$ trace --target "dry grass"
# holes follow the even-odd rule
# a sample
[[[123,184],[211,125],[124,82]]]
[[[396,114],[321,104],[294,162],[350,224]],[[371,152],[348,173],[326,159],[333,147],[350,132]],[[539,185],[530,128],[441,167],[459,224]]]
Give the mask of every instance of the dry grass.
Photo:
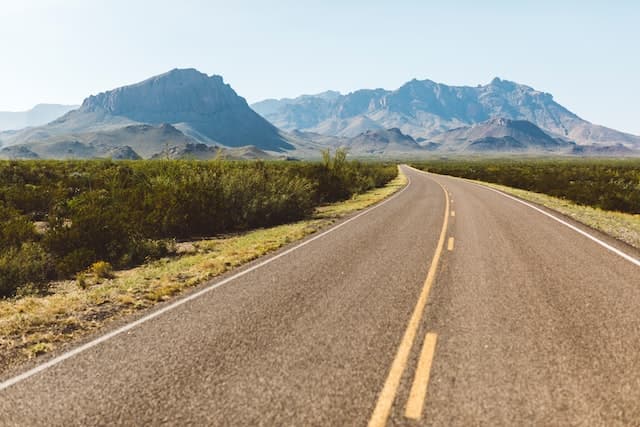
[[[36,357],[52,350],[58,345],[84,335],[100,327],[107,322],[171,298],[185,289],[190,288],[326,227],[339,218],[365,208],[391,195],[406,184],[406,177],[401,174],[386,186],[355,197],[351,200],[320,207],[311,219],[265,229],[256,230],[242,234],[179,244],[180,256],[163,259],[128,270],[113,272],[102,280],[87,280],[84,276],[82,284],[75,280],[52,283],[50,294],[45,296],[30,296],[0,301],[0,372],[26,359]]]
[[[483,185],[494,188],[515,196],[538,204],[554,210],[595,229],[605,233],[634,247],[640,249],[640,215],[635,215],[618,212],[607,211],[587,206],[579,205],[570,201],[538,193],[513,188],[490,183],[480,182]]]

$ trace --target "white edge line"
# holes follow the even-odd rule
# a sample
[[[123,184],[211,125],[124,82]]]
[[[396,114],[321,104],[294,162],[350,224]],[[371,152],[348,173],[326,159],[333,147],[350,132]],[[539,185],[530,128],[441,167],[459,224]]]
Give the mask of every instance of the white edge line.
[[[640,267],[640,260],[614,247],[581,229],[532,204],[493,188],[474,182],[471,180],[465,179],[458,177],[452,177],[485,189],[492,191],[526,206],[564,225],[598,244],[606,249],[639,267]],[[412,168],[413,170],[419,171],[418,169]],[[427,174],[427,172],[421,171],[420,172]]]
[[[592,235],[568,222],[563,220],[536,206],[493,188],[473,182],[467,181],[472,184],[494,192],[524,205],[564,225],[598,244],[617,255],[634,264],[640,268],[640,260],[614,247]]]
[[[0,383],[0,391],[4,390],[83,352],[125,332],[129,331],[138,326],[201,296],[213,290],[285,256],[298,249],[335,231],[353,221],[367,214],[391,201],[403,193],[411,184],[411,179],[407,176],[408,183],[400,191],[383,201],[317,235],[302,242],[297,245],[255,265],[183,298],[168,305],[135,321],[99,337],[76,348],[60,355],[25,372]]]

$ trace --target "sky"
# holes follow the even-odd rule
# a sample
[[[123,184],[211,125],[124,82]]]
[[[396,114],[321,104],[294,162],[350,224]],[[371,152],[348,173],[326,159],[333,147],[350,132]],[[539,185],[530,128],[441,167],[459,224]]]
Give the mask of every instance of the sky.
[[[249,102],[315,93],[330,89],[346,93],[363,88],[395,89],[414,77],[454,85],[488,84],[495,76],[528,85],[554,95],[555,100],[586,120],[640,135],[640,2],[634,0],[584,1],[562,0],[457,1],[403,0],[270,0],[0,0],[0,111],[23,111],[39,103],[79,104],[86,96],[138,81],[174,68],[192,67],[208,74],[218,74]]]

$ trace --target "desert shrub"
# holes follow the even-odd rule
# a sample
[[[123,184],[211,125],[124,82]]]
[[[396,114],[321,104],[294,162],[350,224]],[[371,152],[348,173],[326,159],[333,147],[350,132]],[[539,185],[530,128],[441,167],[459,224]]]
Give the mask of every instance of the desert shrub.
[[[172,240],[195,238],[276,225],[308,217],[319,204],[340,200],[385,184],[397,175],[396,165],[348,161],[345,152],[339,151],[333,154],[327,152],[322,162],[155,161],[0,161],[0,255],[6,275],[0,295],[13,294],[16,287],[29,281],[39,283],[44,256],[57,278],[68,278],[86,270],[95,262],[104,261],[118,269],[169,255]],[[33,262],[32,268],[26,264],[22,272],[11,260],[12,256],[22,257],[28,264],[29,252]],[[33,221],[47,221],[46,232],[41,236],[34,232]]]
[[[45,239],[47,246],[60,262],[60,270],[65,275],[78,271],[99,260],[106,260],[110,262],[117,262],[123,255],[134,251],[135,241],[140,235],[130,210],[105,189],[87,191],[72,199],[59,209],[50,224],[50,229]]]
[[[5,250],[12,247],[17,249],[24,242],[33,241],[37,237],[33,223],[25,216],[21,214],[14,208],[6,206],[0,201],[0,251]]]
[[[51,258],[40,244],[32,242],[23,243],[19,248],[12,247],[5,251],[0,257],[0,296],[5,297],[14,295],[20,287],[27,286],[35,290],[42,290],[46,289],[46,283],[52,276],[53,270],[53,266]]]
[[[438,173],[485,181],[536,192],[570,200],[579,204],[605,209],[636,214],[640,214],[640,162],[636,159],[619,160],[607,159],[527,159],[521,160],[507,159],[488,160],[459,160],[435,161],[415,163],[415,167]]]
[[[124,267],[139,264],[144,262],[165,257],[175,253],[175,240],[169,239],[157,240],[144,238],[132,240],[129,250],[120,257],[117,264]]]
[[[98,261],[93,263],[89,269],[92,274],[98,279],[108,279],[113,278],[113,269],[112,265],[108,262],[104,261]]]
[[[355,161],[347,161],[347,151],[339,149],[333,155],[327,150],[322,153],[323,157],[321,162],[306,164],[307,168],[304,172],[305,176],[309,177],[312,181],[317,182],[316,203],[325,203],[339,201],[367,191],[373,188],[382,186],[397,176],[397,166],[391,162],[387,164]]]
[[[86,289],[88,286],[87,278],[85,272],[80,272],[76,274],[76,283],[78,287],[82,289]]]
[[[77,272],[81,271],[88,267],[96,258],[95,252],[84,248],[71,250],[71,252],[59,254],[55,261],[56,276],[59,278],[65,278],[73,276]]]

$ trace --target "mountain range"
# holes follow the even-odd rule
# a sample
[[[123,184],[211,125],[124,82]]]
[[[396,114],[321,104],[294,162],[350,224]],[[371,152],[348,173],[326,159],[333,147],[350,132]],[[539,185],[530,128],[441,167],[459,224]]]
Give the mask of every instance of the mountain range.
[[[305,95],[293,99],[267,100],[253,104],[252,108],[276,126],[288,132],[295,129],[329,135],[352,137],[369,130],[396,128],[413,137],[429,139],[455,128],[466,127],[498,118],[529,121],[554,137],[559,137],[582,145],[603,144],[610,145],[621,144],[630,148],[640,148],[640,137],[593,124],[581,118],[556,102],[550,94],[538,91],[528,86],[496,78],[488,84],[474,87],[464,86],[450,86],[428,80],[413,80],[392,91],[383,89],[363,89],[344,95],[332,90],[316,95]]]
[[[139,83],[119,88],[86,98],[80,107],[67,113],[47,124],[16,131],[0,133],[1,157],[21,156],[29,151],[38,157],[55,158],[84,158],[110,156],[115,147],[127,147],[139,157],[148,158],[174,147],[185,147],[190,144],[202,144],[235,148],[252,145],[277,153],[296,149],[278,129],[251,109],[244,98],[240,97],[220,76],[209,76],[193,69],[176,69]]]
[[[0,158],[84,158],[107,157],[119,159],[155,158],[305,158],[318,157],[323,149],[345,148],[356,157],[399,157],[465,153],[494,154],[541,154],[617,156],[639,155],[640,137],[589,123],[554,101],[551,95],[517,83],[496,79],[487,85],[474,87],[444,85],[427,80],[412,80],[396,90],[365,89],[344,95],[334,91],[288,99],[262,101],[251,106],[217,75],[209,76],[194,69],[175,69],[141,82],[87,97],[79,108],[66,112],[48,123],[0,133]]]
[[[334,150],[340,148],[346,149],[352,156],[367,157],[402,157],[410,155],[427,155],[430,149],[421,145],[412,137],[403,133],[397,128],[383,129],[369,130],[353,137],[334,136],[302,131],[292,131],[291,135],[299,140],[310,141],[319,147],[328,148]]]
[[[43,125],[52,121],[71,110],[78,108],[77,105],[40,104],[39,104],[29,110],[21,112],[0,112],[0,131],[11,130],[18,130],[27,127]]]
[[[441,151],[456,152],[498,152],[502,151],[517,152],[560,152],[570,150],[576,145],[561,138],[554,138],[534,124],[525,120],[514,120],[503,118],[497,118],[470,126],[453,129],[434,136],[430,141],[438,145]]]

